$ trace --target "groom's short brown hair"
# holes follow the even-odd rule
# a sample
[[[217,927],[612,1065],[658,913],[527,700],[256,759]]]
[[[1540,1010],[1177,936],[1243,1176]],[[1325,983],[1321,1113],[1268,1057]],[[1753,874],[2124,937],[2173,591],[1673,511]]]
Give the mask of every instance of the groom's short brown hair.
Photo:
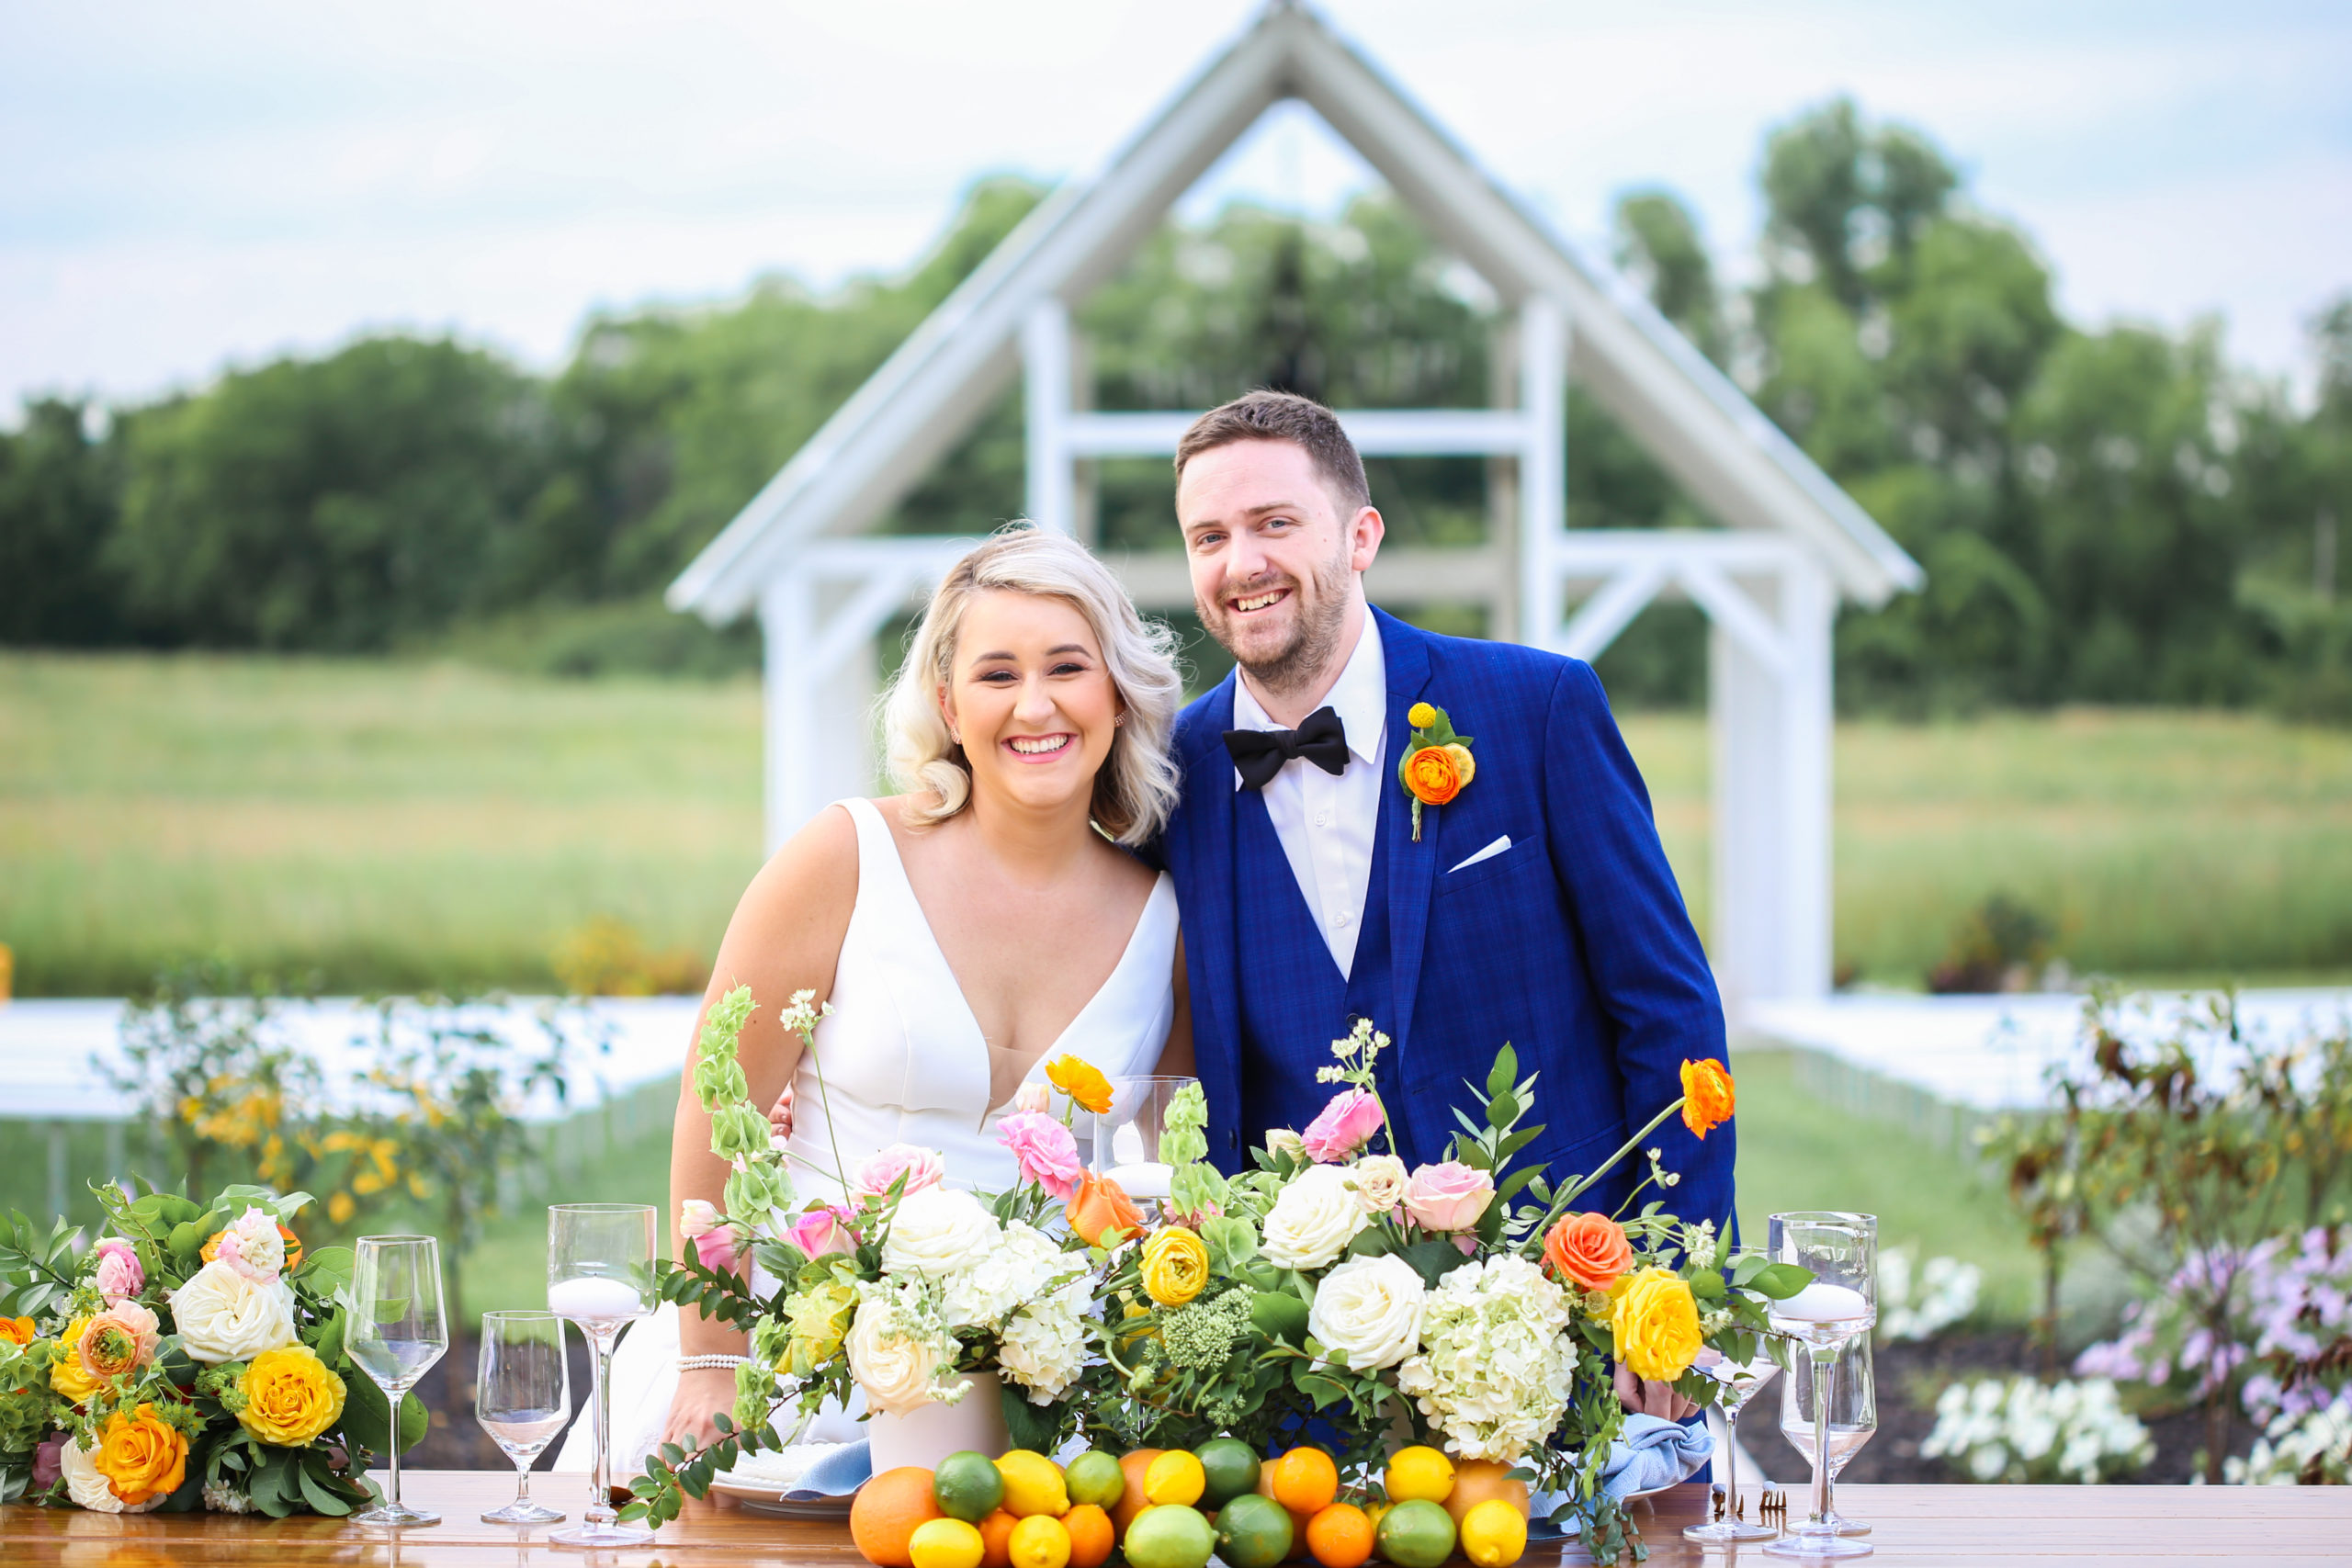
[[[1204,452],[1245,440],[1268,440],[1292,443],[1305,451],[1346,517],[1369,504],[1368,484],[1361,457],[1331,411],[1306,397],[1261,388],[1201,415],[1183,434],[1175,450],[1174,468],[1179,484],[1188,461]]]

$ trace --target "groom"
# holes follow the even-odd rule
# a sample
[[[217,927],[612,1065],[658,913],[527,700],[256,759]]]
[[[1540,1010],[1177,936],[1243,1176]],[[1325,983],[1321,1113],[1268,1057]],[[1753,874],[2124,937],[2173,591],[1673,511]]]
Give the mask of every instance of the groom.
[[[1550,1180],[1589,1172],[1678,1096],[1682,1061],[1725,1055],[1722,1004],[1657,835],[1645,790],[1589,665],[1512,644],[1431,636],[1368,605],[1362,580],[1384,537],[1358,454],[1330,412],[1306,398],[1259,390],[1201,416],[1178,445],[1176,504],[1200,617],[1238,668],[1181,715],[1174,741],[1183,795],[1161,843],[1182,911],[1195,1055],[1216,1137],[1211,1156],[1229,1171],[1267,1128],[1304,1128],[1334,1091],[1316,1075],[1360,1017],[1392,1037],[1376,1080],[1408,1164],[1446,1158],[1454,1119],[1506,1041],[1540,1080],[1533,1116],[1545,1131],[1514,1163],[1544,1163]],[[1434,704],[1473,744],[1474,776],[1447,805],[1422,807],[1419,841],[1397,766],[1418,703]],[[1676,1119],[1645,1139],[1680,1182],[1659,1199],[1685,1219],[1724,1221],[1733,1203],[1734,1128],[1695,1140]],[[1638,1153],[1579,1205],[1611,1213],[1646,1168]]]

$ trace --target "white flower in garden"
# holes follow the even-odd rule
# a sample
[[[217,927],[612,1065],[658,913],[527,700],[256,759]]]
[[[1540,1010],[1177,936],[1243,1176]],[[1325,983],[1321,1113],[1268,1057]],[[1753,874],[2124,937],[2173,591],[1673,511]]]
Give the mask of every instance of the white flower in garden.
[[[1568,1297],[1537,1266],[1514,1255],[1501,1255],[1466,1264],[1447,1274],[1425,1297],[1419,1328],[1422,1349],[1399,1364],[1396,1383],[1446,1437],[1446,1449],[1460,1457],[1513,1463],[1551,1436],[1565,1412],[1576,1367],[1576,1348],[1565,1332],[1569,1317]]]
[[[1261,1245],[1264,1256],[1279,1269],[1317,1269],[1331,1263],[1370,1222],[1342,1168],[1331,1165],[1312,1166],[1281,1189],[1265,1220]]]
[[[971,1192],[943,1187],[930,1187],[901,1197],[883,1244],[880,1264],[886,1272],[914,1272],[936,1279],[973,1266],[1000,1243],[1002,1232],[997,1221]]]
[[[291,1292],[281,1279],[260,1283],[243,1275],[223,1261],[209,1263],[169,1296],[175,1326],[192,1359],[208,1364],[246,1360],[265,1350],[281,1348],[294,1341]]]
[[[2103,1379],[2044,1385],[2029,1377],[2007,1379],[1984,1379],[1948,1386],[1937,1401],[1937,1424],[1919,1450],[1922,1457],[1947,1459],[1981,1482],[2096,1483],[2145,1465],[2154,1453],[2147,1428],[2121,1407],[2114,1383]]]
[[[852,1373],[873,1407],[896,1415],[908,1415],[932,1402],[945,1360],[938,1337],[908,1321],[903,1303],[884,1290],[869,1296],[858,1306],[845,1341]]]
[[[1309,1315],[1309,1334],[1357,1372],[1393,1367],[1417,1348],[1419,1325],[1426,1288],[1420,1275],[1400,1257],[1383,1255],[1352,1258],[1333,1269],[1317,1285]]]
[[[1367,1213],[1379,1214],[1393,1211],[1400,1201],[1409,1179],[1408,1170],[1401,1159],[1392,1155],[1367,1155],[1346,1169],[1355,1187],[1359,1202]]]
[[[942,1278],[942,1316],[949,1328],[994,1327],[1023,1305],[1044,1293],[1057,1275],[1073,1271],[1077,1266],[1069,1263],[1051,1239],[1027,1224],[1016,1221],[1004,1226],[999,1238],[970,1263]]]

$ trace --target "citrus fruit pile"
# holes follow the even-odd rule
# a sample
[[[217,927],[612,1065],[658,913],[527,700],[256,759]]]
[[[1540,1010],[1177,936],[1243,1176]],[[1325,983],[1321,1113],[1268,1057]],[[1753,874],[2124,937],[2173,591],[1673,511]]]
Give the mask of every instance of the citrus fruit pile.
[[[1227,1568],[1277,1568],[1286,1562],[1308,1561],[1321,1568],[1358,1568],[1377,1556],[1398,1568],[1438,1568],[1458,1550],[1476,1568],[1510,1568],[1526,1549],[1527,1492],[1499,1463],[1453,1461],[1432,1448],[1410,1447],[1392,1455],[1384,1478],[1387,1500],[1364,1506],[1340,1500],[1338,1466],[1322,1449],[1301,1446],[1267,1461],[1238,1438],[1218,1438],[1192,1450],[1139,1450],[1119,1456],[1091,1448],[1062,1465],[1037,1452],[1018,1449],[994,1458],[971,1450],[950,1455],[933,1471],[907,1466],[876,1475],[857,1492],[849,1515],[853,1541],[876,1568],[1100,1568],[1119,1550],[1131,1568],[1206,1568],[1213,1555]]]

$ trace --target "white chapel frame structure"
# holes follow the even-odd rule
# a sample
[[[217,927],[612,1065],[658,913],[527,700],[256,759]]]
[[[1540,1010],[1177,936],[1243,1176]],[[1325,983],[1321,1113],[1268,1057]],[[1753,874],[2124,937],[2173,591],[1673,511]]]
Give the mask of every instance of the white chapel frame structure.
[[[1365,455],[1482,455],[1507,479],[1486,545],[1384,550],[1366,584],[1375,603],[1484,603],[1491,633],[1591,660],[1661,592],[1684,593],[1708,614],[1713,804],[1711,955],[1729,1003],[1824,995],[1830,984],[1831,627],[1841,598],[1873,606],[1924,581],[1917,565],[1625,282],[1578,256],[1492,181],[1389,81],[1306,8],[1277,0],[1093,177],[1068,181],[1027,218],[846,402],[674,581],[668,603],[720,625],[755,609],[765,646],[766,833],[772,849],[831,800],[871,787],[876,634],[922,600],[967,538],[871,536],[869,531],[1020,375],[1024,382],[1026,514],[1040,525],[1089,536],[1079,464],[1109,457],[1167,456],[1197,412],[1092,412],[1075,380],[1070,310],[1121,266],[1186,189],[1273,105],[1301,98],[1366,159],[1442,243],[1485,277],[1505,306],[1497,408],[1337,412]],[[1686,530],[1570,530],[1565,525],[1564,396],[1571,374],[1725,527]],[[1141,606],[1191,608],[1186,564],[1172,551],[1112,558]]]

